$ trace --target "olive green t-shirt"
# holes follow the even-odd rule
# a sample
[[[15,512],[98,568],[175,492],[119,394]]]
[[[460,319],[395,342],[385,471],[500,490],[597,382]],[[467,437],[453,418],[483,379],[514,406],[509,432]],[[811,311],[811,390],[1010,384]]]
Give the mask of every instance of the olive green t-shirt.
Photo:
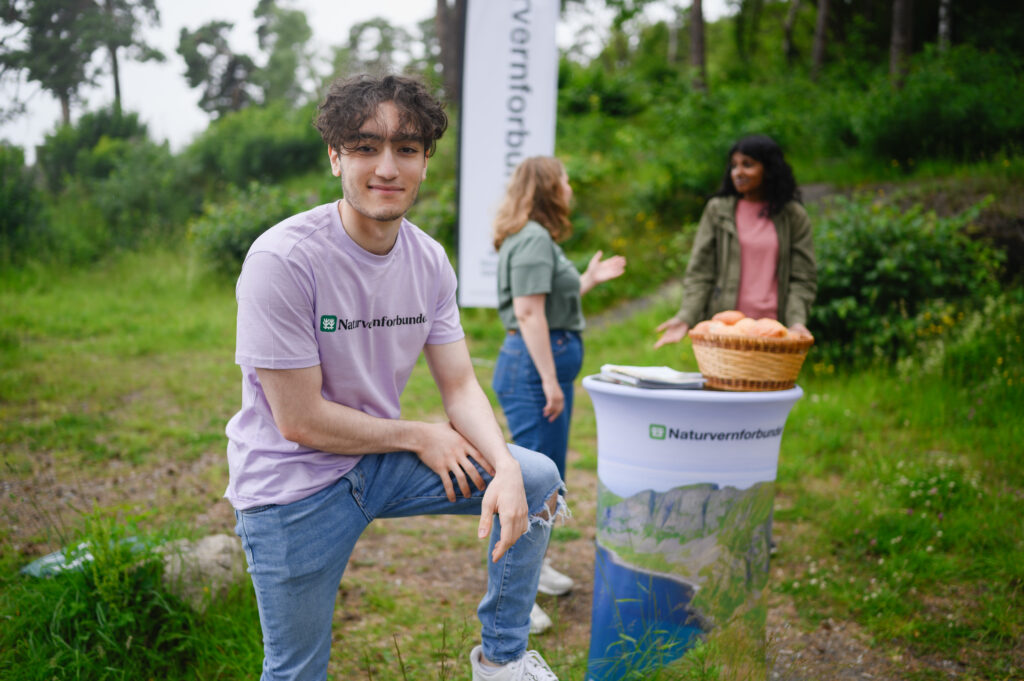
[[[581,308],[580,275],[576,268],[550,236],[549,232],[537,222],[530,221],[518,232],[505,239],[498,252],[498,314],[506,329],[519,329],[513,308],[513,298],[546,293],[545,311],[549,329],[583,331],[585,323]]]

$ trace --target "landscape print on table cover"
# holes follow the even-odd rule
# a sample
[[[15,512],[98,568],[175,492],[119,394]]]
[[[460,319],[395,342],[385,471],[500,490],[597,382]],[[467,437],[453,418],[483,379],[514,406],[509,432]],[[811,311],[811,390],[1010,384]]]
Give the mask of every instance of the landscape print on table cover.
[[[691,484],[660,492],[646,490],[625,498],[615,495],[599,480],[597,543],[624,567],[680,581],[693,588],[694,596],[690,604],[691,617],[705,631],[727,622],[730,618],[758,607],[768,577],[769,549],[775,481],[760,482],[744,489],[710,483]]]

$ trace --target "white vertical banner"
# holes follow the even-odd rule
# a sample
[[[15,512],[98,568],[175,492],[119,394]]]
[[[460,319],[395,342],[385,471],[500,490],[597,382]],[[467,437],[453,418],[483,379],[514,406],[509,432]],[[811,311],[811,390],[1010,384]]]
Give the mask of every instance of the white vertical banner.
[[[464,45],[460,127],[458,232],[459,278],[459,304],[464,307],[497,307],[496,275],[497,256],[492,244],[493,219],[512,171],[521,160],[533,155],[554,155],[557,100],[558,51],[556,41],[556,28],[559,16],[559,0],[468,0]]]

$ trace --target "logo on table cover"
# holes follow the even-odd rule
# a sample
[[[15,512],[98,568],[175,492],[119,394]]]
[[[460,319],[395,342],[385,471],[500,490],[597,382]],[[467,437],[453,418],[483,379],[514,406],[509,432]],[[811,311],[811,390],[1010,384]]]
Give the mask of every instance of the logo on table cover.
[[[696,431],[692,429],[669,427],[659,424],[649,424],[649,438],[656,440],[664,440],[668,439],[694,441],[719,441],[756,440],[782,437],[783,425],[773,428],[742,429],[731,431]]]

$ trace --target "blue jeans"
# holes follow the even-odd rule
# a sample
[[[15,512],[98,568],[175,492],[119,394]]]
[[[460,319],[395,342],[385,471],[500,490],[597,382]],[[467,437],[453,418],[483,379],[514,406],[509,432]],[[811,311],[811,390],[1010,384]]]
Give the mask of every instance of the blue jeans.
[[[456,484],[456,502],[448,501],[439,477],[410,452],[365,455],[355,468],[334,484],[310,496],[290,504],[259,507],[236,512],[236,533],[240,536],[256,594],[264,642],[262,681],[321,681],[326,678],[331,642],[331,627],[337,591],[353,547],[364,529],[376,518],[438,514],[479,515],[483,493],[471,485],[472,497],[463,497]],[[512,661],[525,654],[529,629],[529,617],[536,593],[543,556],[550,534],[551,519],[541,515],[549,498],[565,489],[554,464],[538,453],[511,445],[510,452],[520,462],[530,515],[530,529],[495,563],[488,558],[488,589],[478,608],[484,654],[497,664]],[[500,536],[500,522],[495,518],[490,541],[491,551]],[[564,512],[564,502],[559,494],[559,513]],[[481,471],[488,482],[491,476]]]
[[[542,414],[546,401],[539,374],[529,354],[521,333],[507,334],[496,364],[492,385],[504,412],[513,441],[520,446],[545,454],[556,463],[560,476],[565,479],[566,458],[574,392],[574,381],[582,368],[583,346],[579,332],[552,329],[550,335],[552,352],[558,381],[564,394],[565,402],[563,412],[553,421],[548,421]]]

